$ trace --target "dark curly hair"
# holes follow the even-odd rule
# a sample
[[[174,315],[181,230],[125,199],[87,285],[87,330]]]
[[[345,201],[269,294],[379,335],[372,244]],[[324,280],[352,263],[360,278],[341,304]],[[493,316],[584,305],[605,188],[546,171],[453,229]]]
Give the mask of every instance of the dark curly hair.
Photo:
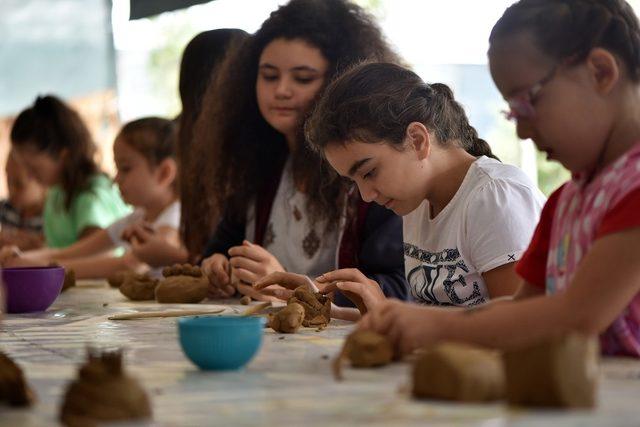
[[[495,158],[488,144],[478,136],[477,131],[469,123],[463,107],[455,100],[450,88],[443,83],[427,84],[415,73],[399,65],[387,63],[364,63],[354,67],[339,77],[329,85],[305,126],[307,138],[313,149],[320,151],[329,144],[344,144],[348,141],[353,140],[369,143],[377,143],[383,141],[399,147],[404,143],[407,126],[413,122],[420,122],[432,132],[440,145],[456,144],[476,157],[484,155]]]
[[[181,238],[190,256],[195,257],[202,253],[209,235],[213,232],[216,222],[212,212],[212,195],[205,186],[205,181],[201,179],[202,173],[211,166],[205,163],[206,157],[194,150],[193,137],[195,123],[201,112],[202,100],[209,84],[227,53],[249,36],[245,31],[237,29],[216,29],[199,33],[187,45],[182,56],[180,71],[179,88],[182,109],[179,120],[177,151],[179,166],[179,187],[181,198]]]
[[[625,0],[520,0],[508,8],[493,28],[490,37],[491,45],[500,39],[525,31],[531,31],[540,50],[556,60],[572,59],[579,62],[586,58],[592,48],[601,47],[609,50],[620,58],[626,66],[631,80],[635,82],[640,81],[640,28],[637,17],[630,5]]]
[[[67,211],[76,195],[86,189],[90,178],[95,174],[101,172],[95,161],[96,148],[89,131],[79,114],[57,97],[50,95],[37,97],[33,105],[22,111],[13,122],[10,137],[13,147],[28,147],[47,154],[55,158],[59,157],[62,151],[66,149],[67,153],[62,170],[61,185],[65,192],[64,207]]]
[[[271,14],[259,30],[223,63],[203,102],[203,110],[196,125],[195,144],[196,155],[208,159],[209,166],[201,177],[208,187],[207,193],[214,195],[214,211],[218,216],[225,209],[232,219],[244,219],[249,205],[278,172],[287,156],[291,154],[294,180],[304,184],[307,195],[307,206],[312,224],[324,218],[329,228],[335,226],[342,212],[346,187],[321,157],[306,146],[301,122],[296,150],[290,154],[284,136],[270,126],[260,114],[256,97],[256,83],[260,55],[265,47],[275,39],[300,39],[319,49],[330,65],[324,78],[326,83],[348,67],[367,58],[380,61],[399,62],[399,58],[387,43],[372,17],[357,5],[344,0],[293,0]]]

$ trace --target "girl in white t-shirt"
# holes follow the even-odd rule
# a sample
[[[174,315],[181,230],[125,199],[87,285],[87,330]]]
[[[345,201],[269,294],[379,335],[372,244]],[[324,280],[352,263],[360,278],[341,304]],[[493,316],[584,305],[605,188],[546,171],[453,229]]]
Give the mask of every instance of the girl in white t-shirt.
[[[155,117],[149,117],[132,121],[123,127],[114,142],[114,158],[118,172],[115,179],[124,201],[136,208],[133,212],[104,229],[89,236],[64,249],[46,249],[26,253],[8,261],[12,265],[36,265],[54,262],[66,268],[75,270],[76,278],[105,278],[120,270],[152,271],[157,276],[160,265],[154,265],[154,254],[146,252],[150,240],[161,240],[167,243],[163,259],[169,263],[186,261],[188,255],[180,242],[178,233],[180,218],[180,204],[176,188],[177,165],[175,158],[175,129],[172,121]],[[120,256],[114,249],[125,248],[124,255]]]
[[[413,299],[419,303],[448,306],[471,306],[484,303],[492,298],[514,295],[519,282],[513,267],[526,248],[537,223],[545,197],[520,169],[500,162],[494,158],[487,143],[478,138],[476,130],[469,124],[463,108],[454,99],[451,90],[444,84],[426,84],[412,71],[393,64],[370,63],[355,67],[330,84],[306,125],[307,138],[340,175],[354,181],[365,201],[375,201],[403,217],[405,271]],[[362,308],[370,309],[385,299],[377,285],[355,269],[331,271],[317,278],[314,285],[326,292],[340,289]],[[280,274],[261,281],[256,287],[264,288],[276,283],[286,282],[292,287],[306,281],[302,276],[287,276]],[[340,317],[357,318],[359,313],[341,313]]]

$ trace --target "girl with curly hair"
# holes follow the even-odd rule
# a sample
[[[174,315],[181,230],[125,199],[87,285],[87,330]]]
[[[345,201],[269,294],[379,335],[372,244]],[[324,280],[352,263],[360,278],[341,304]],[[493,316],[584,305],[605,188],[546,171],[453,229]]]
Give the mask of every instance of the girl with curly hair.
[[[202,112],[196,125],[194,155],[210,159],[210,166],[200,178],[208,186],[207,193],[214,196],[214,212],[223,217],[206,248],[202,265],[210,280],[212,296],[227,297],[235,292],[231,275],[241,282],[252,284],[269,273],[286,270],[316,275],[338,268],[347,274],[357,268],[387,295],[405,299],[407,291],[403,268],[401,219],[385,208],[364,202],[306,144],[302,130],[305,117],[321,94],[326,84],[347,67],[366,59],[390,62],[400,62],[371,17],[358,6],[344,0],[293,0],[271,14],[259,30],[223,63],[204,100]],[[343,295],[336,295],[337,304],[351,305]]]

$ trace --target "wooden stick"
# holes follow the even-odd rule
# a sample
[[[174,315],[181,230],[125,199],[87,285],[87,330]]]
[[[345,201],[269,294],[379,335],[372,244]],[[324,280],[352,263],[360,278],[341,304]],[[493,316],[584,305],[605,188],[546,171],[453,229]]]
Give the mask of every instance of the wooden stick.
[[[261,311],[266,308],[271,306],[271,302],[262,302],[262,303],[254,305],[248,308],[243,312],[239,315],[242,316],[249,316],[257,313]]]
[[[224,307],[219,309],[211,310],[175,310],[161,311],[147,312],[125,313],[116,314],[108,317],[108,320],[128,320],[148,318],[160,318],[175,317],[199,315],[216,314],[226,311]]]

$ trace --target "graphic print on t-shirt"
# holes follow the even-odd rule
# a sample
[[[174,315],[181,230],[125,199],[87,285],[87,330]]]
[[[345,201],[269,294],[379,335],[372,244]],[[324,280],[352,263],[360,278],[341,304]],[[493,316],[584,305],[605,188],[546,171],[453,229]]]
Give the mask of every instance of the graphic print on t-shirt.
[[[485,303],[480,286],[477,281],[467,284],[464,277],[471,271],[462,258],[457,248],[443,250],[435,253],[420,248],[411,244],[404,243],[404,255],[418,260],[421,264],[411,270],[407,276],[413,298],[426,304],[443,305],[470,306]]]

